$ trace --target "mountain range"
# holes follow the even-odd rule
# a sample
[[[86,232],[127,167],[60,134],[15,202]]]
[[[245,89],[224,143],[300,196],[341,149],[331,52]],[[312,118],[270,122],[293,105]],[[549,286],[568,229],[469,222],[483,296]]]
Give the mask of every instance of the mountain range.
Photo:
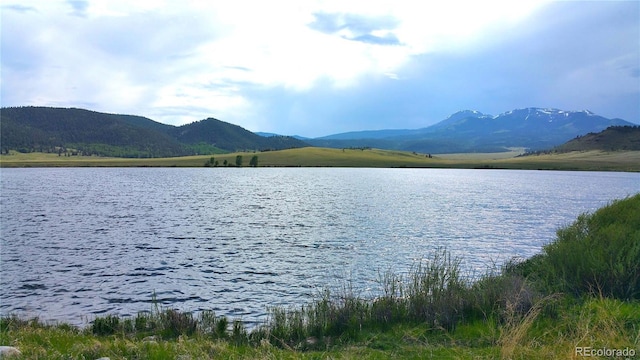
[[[555,109],[535,108],[516,109],[495,116],[471,110],[458,111],[440,122],[428,127],[412,129],[371,130],[336,134],[313,139],[262,133],[258,135],[243,128],[214,118],[210,118],[180,126],[163,124],[141,116],[109,114],[74,108],[32,107],[11,107],[0,109],[0,146],[3,152],[13,149],[24,152],[35,151],[52,152],[73,149],[84,154],[126,157],[164,157],[239,151],[244,150],[276,150],[309,146],[340,148],[362,148],[366,147],[427,153],[484,152],[503,151],[511,147],[523,147],[531,151],[550,149],[582,135],[599,132],[611,126],[632,126],[636,124],[620,119],[608,119],[588,111],[568,111]]]
[[[578,136],[593,132],[599,132],[611,126],[632,126],[636,124],[620,119],[609,119],[595,114],[589,111],[569,111],[546,108],[524,108],[506,112],[495,116],[472,110],[459,111],[440,122],[428,127],[411,130],[402,130],[396,129],[342,133],[304,141],[316,146],[343,148],[348,147],[370,147],[430,153],[497,152],[512,147],[523,147],[532,151],[552,148]]]

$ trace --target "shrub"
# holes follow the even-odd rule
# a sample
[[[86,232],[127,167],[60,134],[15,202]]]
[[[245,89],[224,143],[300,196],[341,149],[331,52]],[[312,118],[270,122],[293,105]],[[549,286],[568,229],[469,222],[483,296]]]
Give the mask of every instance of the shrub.
[[[204,166],[207,167],[217,166],[217,162],[214,157],[211,157],[210,159],[205,162]]]
[[[246,329],[242,321],[237,319],[235,320],[234,320],[232,329],[231,338],[234,344],[238,345],[242,345],[247,343],[248,339],[248,334]]]
[[[116,333],[121,329],[120,318],[114,315],[108,315],[104,317],[99,317],[95,319],[93,323],[91,328],[93,334],[98,335],[111,335]]]
[[[193,317],[191,313],[176,311],[178,310],[170,309],[161,314],[161,318],[164,324],[163,336],[170,338],[174,338],[180,335],[190,335],[194,334],[196,330],[197,322]]]
[[[514,274],[505,273],[496,275],[491,274],[483,277],[474,283],[471,287],[466,300],[466,313],[471,318],[479,318],[484,320],[494,317],[501,322],[507,321],[511,317],[517,315],[524,315],[538,302],[541,296],[533,287],[529,280],[520,275]]]
[[[226,338],[227,334],[227,328],[229,323],[227,318],[223,316],[220,317],[216,319],[215,337],[222,338]]]

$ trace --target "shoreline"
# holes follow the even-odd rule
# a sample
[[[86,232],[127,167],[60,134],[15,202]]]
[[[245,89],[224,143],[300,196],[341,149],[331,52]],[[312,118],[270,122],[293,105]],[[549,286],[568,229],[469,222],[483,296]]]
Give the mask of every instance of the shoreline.
[[[168,158],[111,158],[80,156],[60,156],[56,154],[36,153],[15,153],[0,155],[0,168],[59,167],[182,167],[186,168],[209,167],[235,167],[236,157],[248,159],[256,158],[258,167],[317,167],[376,168],[426,168],[537,170],[588,171],[640,172],[640,151],[622,151],[614,152],[592,151],[505,157],[493,153],[483,154],[441,154],[431,155],[378,149],[364,150],[347,150],[323,148],[302,148],[285,150],[264,152],[245,152],[225,154],[191,156]],[[252,167],[247,160],[239,167]],[[215,158],[217,166],[212,166],[211,158]]]

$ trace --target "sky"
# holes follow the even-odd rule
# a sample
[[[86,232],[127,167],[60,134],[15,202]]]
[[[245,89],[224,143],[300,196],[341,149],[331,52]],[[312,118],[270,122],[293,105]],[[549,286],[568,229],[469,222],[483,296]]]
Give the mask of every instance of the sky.
[[[111,113],[139,115],[167,124],[180,125],[212,117],[241,126],[249,130],[314,137],[350,131],[385,129],[415,129],[431,125],[460,110],[471,109],[494,115],[518,108],[537,107],[592,111],[599,115],[640,123],[640,1],[459,1],[239,0],[230,1],[184,0],[0,0],[0,98],[2,106],[40,106],[73,107]]]

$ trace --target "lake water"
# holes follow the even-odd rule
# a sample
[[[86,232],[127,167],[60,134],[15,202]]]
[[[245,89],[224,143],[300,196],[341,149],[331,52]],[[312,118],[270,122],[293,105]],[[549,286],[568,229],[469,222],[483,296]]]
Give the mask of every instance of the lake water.
[[[571,223],[581,213],[597,209],[612,200],[640,192],[640,173],[518,171],[514,170],[281,168],[213,168],[191,169],[166,168],[1,169],[1,242],[0,313],[59,320],[81,325],[99,314],[131,315],[152,309],[153,297],[162,306],[191,311],[208,309],[252,324],[264,320],[269,306],[296,306],[307,303],[322,290],[350,283],[363,294],[375,294],[379,273],[390,269],[402,273],[442,246],[462,258],[467,274],[482,274],[492,262],[501,262],[514,256],[529,257],[554,238],[557,228]]]

